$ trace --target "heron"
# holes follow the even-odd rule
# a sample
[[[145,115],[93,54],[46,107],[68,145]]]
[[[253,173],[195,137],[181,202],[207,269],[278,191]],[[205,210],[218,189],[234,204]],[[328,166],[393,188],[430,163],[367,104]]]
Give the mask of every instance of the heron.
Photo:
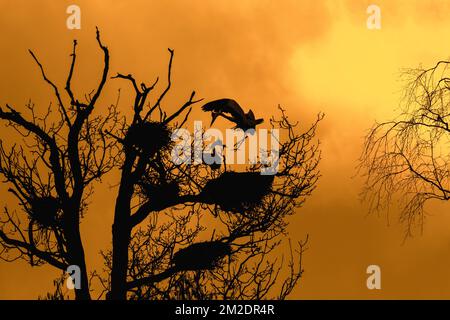
[[[249,129],[255,129],[256,125],[263,123],[264,120],[262,118],[256,119],[254,114],[251,109],[245,114],[243,110],[239,104],[235,100],[227,98],[223,98],[225,99],[220,99],[209,102],[202,106],[202,110],[206,112],[211,112],[212,116],[211,126],[214,123],[218,116],[221,116],[236,124],[235,129],[239,128],[245,131]]]

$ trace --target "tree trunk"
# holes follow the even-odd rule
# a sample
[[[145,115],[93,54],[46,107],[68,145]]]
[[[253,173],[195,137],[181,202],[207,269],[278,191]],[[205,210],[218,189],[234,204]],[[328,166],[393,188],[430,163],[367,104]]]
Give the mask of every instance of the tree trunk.
[[[106,298],[113,300],[126,300],[127,290],[126,284],[127,280],[128,260],[128,250],[131,234],[131,226],[130,222],[131,210],[131,201],[133,194],[132,169],[135,157],[127,154],[122,172],[121,180],[118,195],[116,200],[114,220],[112,228],[113,246],[111,280],[111,291]]]

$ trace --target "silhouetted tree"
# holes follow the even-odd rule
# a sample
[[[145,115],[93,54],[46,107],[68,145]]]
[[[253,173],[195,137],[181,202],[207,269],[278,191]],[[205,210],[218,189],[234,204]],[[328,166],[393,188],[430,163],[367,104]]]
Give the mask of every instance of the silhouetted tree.
[[[420,68],[406,70],[404,74],[407,82],[401,106],[401,114],[395,120],[374,124],[366,138],[360,164],[360,168],[366,176],[366,183],[363,195],[369,201],[371,210],[380,210],[386,208],[392,201],[394,196],[399,195],[402,212],[400,218],[407,226],[407,235],[411,235],[415,226],[423,226],[424,212],[424,206],[430,199],[445,200],[450,200],[449,170],[450,156],[448,145],[449,140],[450,94],[449,61],[440,61],[433,67],[428,69]]]
[[[280,129],[279,170],[273,175],[261,175],[260,171],[268,165],[260,162],[246,166],[244,171],[238,171],[239,166],[226,164],[226,156],[222,165],[175,163],[172,157],[173,150],[172,134],[189,123],[192,107],[199,102],[194,91],[172,114],[163,108],[163,102],[172,85],[171,74],[174,52],[169,48],[168,85],[149,103],[159,79],[152,84],[138,83],[132,75],[119,73],[111,78],[126,80],[133,89],[132,117],[128,119],[119,116],[116,104],[111,106],[106,114],[93,117],[91,113],[107,79],[109,55],[97,31],[97,40],[105,56],[105,66],[99,88],[82,103],[75,98],[70,85],[75,63],[75,43],[66,89],[70,102],[66,109],[57,87],[44,76],[54,89],[60,112],[54,125],[47,125],[51,117],[38,118],[31,107],[32,120],[26,120],[12,108],[0,115],[27,138],[34,138],[35,145],[25,144],[34,158],[31,162],[23,149],[7,151],[2,145],[1,173],[12,186],[11,191],[18,199],[26,216],[13,215],[6,209],[1,234],[4,259],[12,249],[33,264],[47,262],[63,270],[70,264],[80,265],[83,273],[82,289],[77,291],[77,298],[88,298],[94,279],[104,288],[99,297],[111,299],[257,299],[269,297],[284,299],[293,289],[302,275],[301,259],[307,240],[294,247],[286,243],[288,219],[314,190],[319,176],[320,149],[315,137],[317,126],[323,115],[319,113],[316,122],[301,132],[280,107],[280,117],[270,119],[270,127]],[[90,183],[114,168],[120,171],[115,205],[111,250],[104,252],[105,270],[87,275],[79,227],[80,219],[86,210],[86,200],[91,192]],[[68,297],[62,286],[63,277],[55,280],[56,292],[46,295],[47,299],[63,299]],[[282,251],[290,252],[288,258],[282,258]]]
[[[224,165],[219,168],[212,168],[206,164],[176,164],[172,161],[170,137],[174,130],[181,128],[188,122],[192,106],[201,100],[194,100],[195,92],[170,116],[162,109],[162,101],[171,88],[171,71],[174,52],[169,49],[168,83],[160,95],[156,96],[152,104],[145,102],[158,80],[149,86],[143,83],[139,86],[132,75],[117,74],[114,78],[127,80],[135,90],[132,119],[121,134],[113,135],[123,146],[121,174],[113,227],[113,251],[105,253],[106,266],[111,277],[101,281],[109,299],[209,299],[213,298],[258,299],[265,297],[274,285],[284,263],[288,265],[289,277],[280,287],[279,297],[283,298],[289,294],[301,275],[300,257],[305,245],[299,245],[296,256],[285,262],[277,259],[274,249],[278,247],[286,234],[287,216],[293,214],[295,208],[300,206],[315,187],[319,175],[317,167],[320,159],[318,145],[314,140],[317,125],[323,115],[305,132],[299,133],[281,108],[281,120],[271,119],[272,128],[280,128],[284,133],[280,148],[280,171],[273,176],[261,175],[262,163],[248,166],[245,172],[230,171],[231,166]],[[146,219],[147,226],[141,226]]]
[[[5,207],[0,222],[0,238],[1,258],[7,261],[25,259],[32,267],[46,263],[64,271],[70,265],[80,266],[81,276],[81,289],[76,290],[76,299],[90,299],[87,271],[82,240],[80,233],[80,221],[87,208],[87,200],[92,192],[92,182],[99,179],[114,167],[115,156],[111,152],[116,141],[101,133],[106,129],[112,129],[118,122],[117,114],[114,106],[102,111],[100,116],[92,116],[93,111],[107,79],[109,64],[109,51],[102,43],[97,29],[97,42],[103,54],[104,64],[103,71],[97,88],[85,96],[83,100],[72,91],[72,78],[75,70],[77,41],[74,41],[70,67],[63,92],[48,76],[35,54],[30,50],[30,54],[38,66],[43,78],[49,85],[56,99],[56,106],[50,105],[42,115],[32,102],[27,103],[25,111],[7,104],[5,109],[0,108],[0,119],[18,133],[21,141],[8,146],[8,142],[15,139],[2,137],[0,144],[0,174],[9,186],[8,190],[17,200],[21,210],[11,210]]]

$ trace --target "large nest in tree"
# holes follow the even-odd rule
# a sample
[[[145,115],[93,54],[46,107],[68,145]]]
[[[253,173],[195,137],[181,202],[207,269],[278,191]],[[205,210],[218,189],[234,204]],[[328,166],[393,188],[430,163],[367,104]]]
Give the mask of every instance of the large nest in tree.
[[[138,123],[130,127],[126,135],[125,139],[125,143],[134,147],[138,149],[146,155],[148,156],[152,156],[158,151],[166,148],[170,146],[171,140],[171,136],[172,132],[164,123],[160,122],[148,121],[150,122],[144,122]]]
[[[30,203],[27,211],[30,216],[30,218],[37,222],[40,226],[45,228],[49,227],[54,226],[58,223],[60,219],[59,214],[60,208],[60,204],[57,198],[50,196],[45,196],[43,197],[36,197],[30,200]]]
[[[161,210],[165,208],[172,202],[174,198],[178,197],[180,192],[180,188],[177,182],[174,181],[170,182],[163,182],[156,184],[152,183],[140,182],[141,193],[144,197],[150,200],[155,208]]]
[[[231,171],[222,173],[218,178],[208,181],[202,190],[201,195],[205,203],[214,204],[219,205],[222,210],[228,211],[241,212],[253,209],[262,204],[263,199],[271,190],[274,179],[274,175],[262,175],[258,172],[235,172]]]
[[[202,242],[193,244],[176,252],[173,257],[173,263],[178,270],[187,271],[207,270],[214,269],[223,257],[231,254],[231,247],[229,244],[218,241],[210,241],[208,242]]]

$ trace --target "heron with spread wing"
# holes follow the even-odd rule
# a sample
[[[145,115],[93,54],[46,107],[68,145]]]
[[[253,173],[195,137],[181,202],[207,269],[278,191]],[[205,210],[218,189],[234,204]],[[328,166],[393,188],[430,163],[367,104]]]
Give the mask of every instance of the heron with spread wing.
[[[261,119],[256,119],[254,114],[251,109],[245,114],[243,110],[239,104],[235,100],[226,98],[224,99],[214,100],[203,105],[202,110],[206,112],[211,112],[212,116],[211,126],[219,115],[236,124],[235,129],[239,128],[245,131],[248,129],[255,129],[256,125],[260,124],[265,120]]]

